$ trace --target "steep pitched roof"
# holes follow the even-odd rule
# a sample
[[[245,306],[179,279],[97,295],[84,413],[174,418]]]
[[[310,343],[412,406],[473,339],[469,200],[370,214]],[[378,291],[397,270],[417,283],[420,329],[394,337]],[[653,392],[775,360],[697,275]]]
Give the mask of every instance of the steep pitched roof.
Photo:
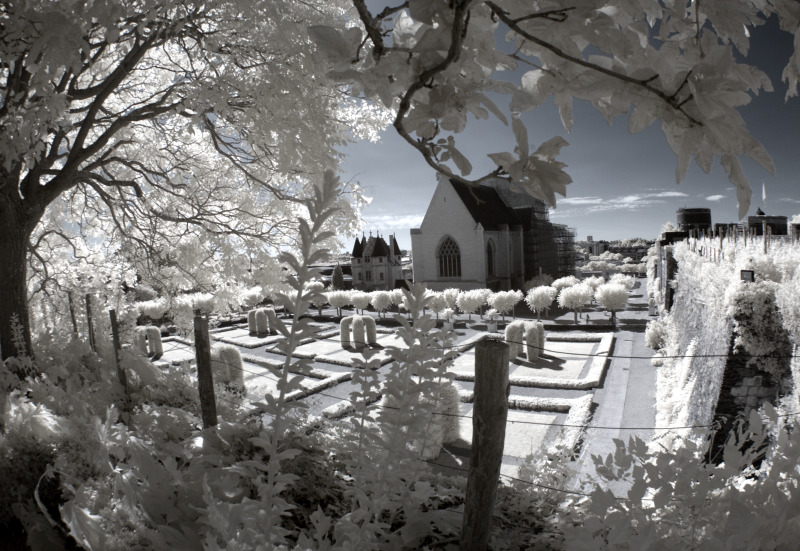
[[[402,256],[402,252],[399,247],[395,238],[392,235],[391,240],[393,245],[394,253],[398,257]]]
[[[362,257],[363,253],[363,247],[360,240],[356,237],[355,242],[351,256],[354,257],[358,258]]]
[[[375,245],[373,249],[372,256],[376,256],[380,257],[385,256],[389,256],[389,247],[385,240],[381,237],[377,237],[375,243]]]
[[[363,247],[362,257],[372,257],[389,256],[389,247],[383,238],[371,236]]]
[[[494,188],[486,186],[472,186],[453,180],[449,181],[475,222],[480,223],[487,230],[497,230],[502,223],[511,226],[522,223],[514,212],[502,199]]]

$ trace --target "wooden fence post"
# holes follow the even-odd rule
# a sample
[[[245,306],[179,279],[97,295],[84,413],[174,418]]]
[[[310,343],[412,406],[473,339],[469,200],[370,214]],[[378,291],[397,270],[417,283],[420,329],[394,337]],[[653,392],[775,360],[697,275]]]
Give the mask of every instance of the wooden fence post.
[[[217,425],[217,418],[210,353],[210,340],[208,330],[208,319],[197,314],[194,318],[194,330],[199,395],[204,429]]]
[[[88,334],[89,344],[92,351],[96,353],[96,345],[94,331],[92,314],[91,305],[91,295],[86,293],[85,298],[85,305],[87,318]]]
[[[509,358],[509,344],[494,340],[484,340],[477,343],[475,355],[475,397],[473,411],[473,435],[464,514],[460,540],[460,551],[475,551],[487,549],[489,539],[495,496],[498,483],[503,452],[508,409],[509,384],[508,380]]]
[[[126,403],[129,402],[129,391],[127,383],[127,378],[124,370],[121,365],[121,350],[122,350],[119,336],[118,323],[115,310],[111,309],[109,313],[111,325],[115,364],[119,381],[124,386],[126,398]]]

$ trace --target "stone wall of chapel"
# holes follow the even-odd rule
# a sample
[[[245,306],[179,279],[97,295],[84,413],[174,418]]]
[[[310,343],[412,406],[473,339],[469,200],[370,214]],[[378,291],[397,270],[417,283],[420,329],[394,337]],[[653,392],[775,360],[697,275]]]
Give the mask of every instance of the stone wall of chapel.
[[[430,289],[440,290],[451,287],[458,287],[464,289],[481,288],[485,287],[485,252],[483,238],[478,239],[480,231],[466,207],[462,203],[456,192],[449,182],[439,182],[418,233],[412,232],[412,251],[414,266],[414,281],[423,283]],[[446,236],[450,236],[459,246],[461,258],[461,278],[439,278],[438,273],[437,251],[439,246]]]

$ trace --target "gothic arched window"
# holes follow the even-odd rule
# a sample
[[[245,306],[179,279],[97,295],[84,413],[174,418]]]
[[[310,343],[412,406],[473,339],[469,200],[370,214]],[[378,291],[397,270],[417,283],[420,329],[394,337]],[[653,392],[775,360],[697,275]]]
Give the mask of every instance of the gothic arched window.
[[[443,240],[438,249],[437,255],[439,270],[439,277],[461,277],[460,249],[456,243],[452,238],[448,237]]]
[[[487,276],[493,276],[495,272],[495,248],[493,243],[490,239],[487,244],[486,251],[486,256]]]

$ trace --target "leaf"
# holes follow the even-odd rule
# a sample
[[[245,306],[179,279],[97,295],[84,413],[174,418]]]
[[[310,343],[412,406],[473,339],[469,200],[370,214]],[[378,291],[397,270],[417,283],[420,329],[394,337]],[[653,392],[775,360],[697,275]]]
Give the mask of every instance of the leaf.
[[[745,151],[746,155],[760,164],[764,169],[768,171],[774,176],[775,174],[775,169],[774,162],[761,143],[754,139],[748,140],[749,142],[748,146]]]
[[[562,136],[556,136],[541,144],[534,154],[534,156],[544,160],[552,160],[559,154],[561,149],[569,144]]]
[[[465,176],[470,174],[472,170],[472,165],[468,160],[455,146],[454,140],[452,136],[448,136],[448,151],[451,153],[453,161],[463,176]]]
[[[739,162],[737,158],[731,155],[723,155],[720,161],[728,176],[730,182],[736,186],[737,190],[738,214],[740,219],[744,218],[749,210],[752,193],[749,183],[744,175]]]
[[[652,109],[652,106],[642,107],[638,105],[634,105],[634,109],[629,118],[629,131],[631,134],[635,134],[643,130],[652,124],[655,120],[656,116]]]
[[[507,170],[511,165],[517,161],[517,158],[512,154],[508,152],[502,152],[489,154],[487,156],[499,166]]]
[[[482,104],[498,118],[504,125],[508,126],[508,121],[504,114],[497,106],[493,101],[483,94],[478,95]]]
[[[80,545],[89,550],[103,551],[106,547],[106,542],[105,533],[99,522],[100,517],[92,514],[87,510],[80,507],[76,507],[71,500],[59,507],[63,521],[69,529],[70,534]]]
[[[529,147],[527,130],[524,124],[520,119],[520,115],[515,113],[512,117],[512,129],[516,138],[519,150],[519,154],[522,159],[529,155]]]
[[[354,36],[349,31],[346,39],[338,30],[332,27],[323,25],[312,25],[306,29],[312,41],[316,43],[319,48],[330,60],[335,62],[344,61],[349,61],[355,52],[350,42]]]
[[[558,107],[562,122],[562,123],[567,131],[571,131],[573,126],[572,96],[570,94],[563,92],[559,92],[554,95],[554,104]]]
[[[434,17],[438,10],[437,8],[440,7],[440,3],[436,1],[426,0],[410,0],[408,8],[411,16],[412,17],[417,20],[427,24],[433,24]]]

